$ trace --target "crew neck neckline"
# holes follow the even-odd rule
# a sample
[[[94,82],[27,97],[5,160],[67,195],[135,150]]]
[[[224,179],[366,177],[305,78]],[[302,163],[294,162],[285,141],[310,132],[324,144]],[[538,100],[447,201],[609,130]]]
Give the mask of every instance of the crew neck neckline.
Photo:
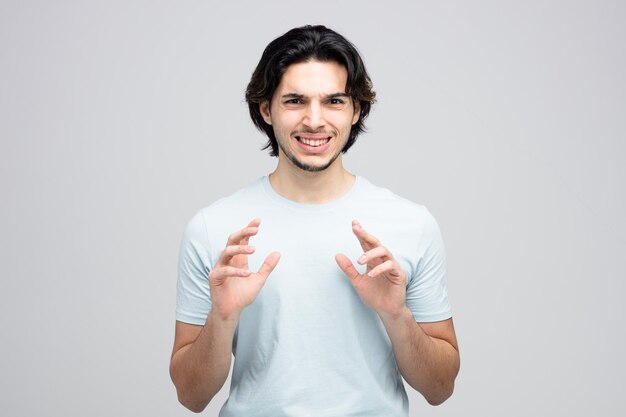
[[[328,211],[344,204],[349,201],[363,182],[363,178],[355,174],[355,180],[350,189],[345,193],[336,199],[330,202],[317,204],[305,203],[300,203],[289,199],[280,195],[272,186],[268,175],[264,175],[261,179],[266,194],[273,200],[283,206],[296,210],[312,212],[317,212]]]

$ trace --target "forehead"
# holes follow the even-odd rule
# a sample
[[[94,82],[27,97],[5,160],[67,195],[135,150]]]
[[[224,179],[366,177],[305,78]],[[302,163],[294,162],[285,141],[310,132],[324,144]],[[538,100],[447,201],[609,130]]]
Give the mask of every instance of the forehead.
[[[345,67],[335,62],[323,62],[313,60],[294,64],[288,66],[283,75],[276,91],[276,94],[296,93],[301,94],[308,95],[331,94],[345,91],[347,79],[347,72]]]

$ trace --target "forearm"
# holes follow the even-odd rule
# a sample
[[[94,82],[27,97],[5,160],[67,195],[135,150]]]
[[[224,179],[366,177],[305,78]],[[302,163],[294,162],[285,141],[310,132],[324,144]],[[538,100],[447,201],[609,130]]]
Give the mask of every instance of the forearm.
[[[459,371],[460,361],[457,348],[447,341],[427,335],[416,321],[407,307],[398,317],[380,316],[391,340],[398,367],[403,377],[409,385],[422,394],[430,404],[435,405],[441,404],[453,393],[454,381]]]
[[[194,342],[179,349],[172,357],[170,367],[170,375],[176,387],[179,401],[193,412],[201,412],[223,385],[227,377],[230,368],[232,353],[232,343],[239,316],[228,318],[221,318],[214,314],[209,313],[205,325]]]

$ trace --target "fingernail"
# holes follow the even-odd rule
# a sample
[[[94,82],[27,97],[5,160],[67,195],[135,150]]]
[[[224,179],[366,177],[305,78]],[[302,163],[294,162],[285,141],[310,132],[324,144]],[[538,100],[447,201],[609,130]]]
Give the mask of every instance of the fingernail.
[[[366,255],[363,255],[359,258],[358,258],[357,262],[362,264],[362,263],[366,262],[367,258]]]
[[[254,251],[254,247],[250,246],[247,246],[245,250],[250,253]]]

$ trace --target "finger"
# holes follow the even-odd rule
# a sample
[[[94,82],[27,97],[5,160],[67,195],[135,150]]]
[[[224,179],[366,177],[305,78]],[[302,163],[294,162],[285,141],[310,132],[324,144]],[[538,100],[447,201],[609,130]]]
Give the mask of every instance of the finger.
[[[361,265],[365,264],[373,260],[377,260],[379,258],[380,262],[383,262],[387,260],[392,259],[392,255],[385,246],[379,246],[366,252],[356,261]]]
[[[353,232],[356,236],[360,243],[363,250],[367,251],[373,248],[381,245],[381,243],[372,235],[368,233],[363,229],[361,225],[357,220],[352,220],[352,226]]]
[[[353,281],[360,277],[361,275],[356,269],[352,263],[349,258],[342,254],[338,254],[334,257],[338,265],[351,281]]]
[[[367,275],[371,277],[375,277],[380,275],[384,273],[387,273],[397,277],[401,275],[401,270],[399,266],[395,261],[391,260],[387,260],[369,271]]]
[[[239,255],[247,255],[252,253],[256,250],[254,247],[247,245],[233,245],[231,246],[226,246],[226,247],[220,256],[218,263],[220,265],[224,265],[228,264],[233,257]]]
[[[271,252],[266,258],[262,266],[259,268],[258,273],[266,279],[276,266],[280,258],[280,253],[276,252]]]
[[[230,277],[247,277],[252,273],[246,269],[229,266],[223,266],[225,267],[214,268],[209,274],[209,279],[215,282],[219,283],[225,280]]]
[[[248,224],[248,228],[253,227],[251,228],[255,228],[258,233],[258,228],[260,224],[260,220],[259,218],[255,218]],[[252,235],[248,235],[243,237],[239,243],[242,245],[248,245],[249,241],[249,240]]]
[[[260,223],[260,219],[256,218],[251,221],[246,227],[234,233],[229,236],[227,242],[227,246],[237,245],[241,244],[246,246],[249,238],[254,235],[258,232],[258,227]]]

